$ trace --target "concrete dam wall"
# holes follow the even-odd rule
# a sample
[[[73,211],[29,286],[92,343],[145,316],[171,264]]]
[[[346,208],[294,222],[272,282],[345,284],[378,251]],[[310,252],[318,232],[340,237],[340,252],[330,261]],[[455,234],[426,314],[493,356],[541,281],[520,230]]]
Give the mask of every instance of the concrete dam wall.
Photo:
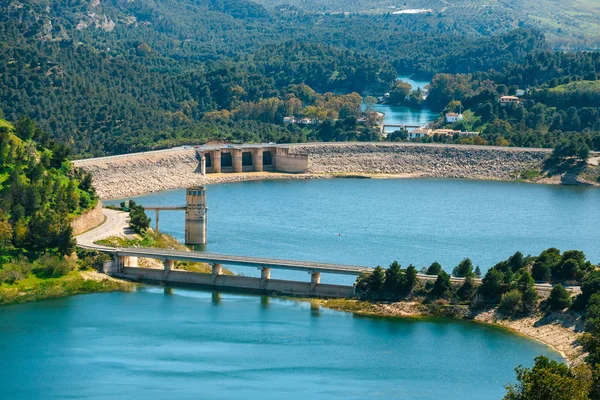
[[[513,180],[521,170],[539,168],[551,150],[545,149],[527,149],[481,146],[431,145],[408,143],[320,143],[284,146],[288,157],[277,162],[291,172],[300,172],[306,160],[304,153],[308,155],[308,173],[284,174],[269,172],[218,173],[202,176],[196,150],[192,148],[182,148],[102,158],[74,161],[75,165],[93,174],[95,186],[100,197],[105,199],[124,197],[159,191],[213,183],[269,179],[301,179],[329,177],[335,174],[381,174],[449,178]]]

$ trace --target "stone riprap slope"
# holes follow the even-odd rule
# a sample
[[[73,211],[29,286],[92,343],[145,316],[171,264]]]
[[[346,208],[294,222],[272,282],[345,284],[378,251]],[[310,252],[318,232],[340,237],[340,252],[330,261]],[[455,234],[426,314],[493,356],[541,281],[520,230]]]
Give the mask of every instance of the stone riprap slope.
[[[74,165],[92,173],[94,185],[99,196],[104,199],[131,196],[150,192],[180,188],[198,183],[198,179],[202,177],[198,171],[198,162],[196,158],[194,149],[174,149],[170,150],[159,151],[75,161]]]
[[[452,178],[483,179],[496,179],[505,180],[514,179],[515,173],[525,169],[540,168],[542,161],[549,155],[549,150],[474,146],[428,145],[381,143],[373,144],[369,143],[341,143],[337,144],[301,145],[294,146],[295,151],[309,153],[309,172],[315,174],[356,173],[365,174],[389,174]]]
[[[327,177],[336,174],[387,174],[399,176],[414,176],[475,179],[514,179],[515,173],[529,168],[539,168],[544,158],[549,154],[547,150],[486,147],[480,146],[427,145],[407,143],[333,143],[321,144],[290,145],[293,152],[304,152],[309,154],[309,173],[300,175],[270,173],[210,174],[203,178],[199,172],[195,150],[191,148],[182,148],[102,158],[74,161],[75,165],[93,174],[95,186],[100,197],[104,199],[124,197],[203,184],[250,180],[281,179],[305,179]]]

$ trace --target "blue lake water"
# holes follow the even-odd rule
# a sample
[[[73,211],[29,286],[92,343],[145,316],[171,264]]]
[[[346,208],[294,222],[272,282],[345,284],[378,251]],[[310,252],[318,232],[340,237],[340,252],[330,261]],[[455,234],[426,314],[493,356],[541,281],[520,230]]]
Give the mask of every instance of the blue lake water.
[[[384,124],[389,124],[396,125],[400,124],[415,125],[424,125],[438,119],[439,113],[426,109],[412,108],[404,106],[395,106],[384,104],[378,104],[373,107],[377,111],[385,113]],[[408,83],[411,85],[413,90],[420,88],[422,89],[431,82],[427,81],[417,81],[405,76],[401,76],[397,79]],[[392,132],[397,129],[391,128],[386,128],[387,133]]]
[[[409,399],[430,400],[500,399],[504,394],[503,384],[514,380],[514,367],[520,364],[531,366],[536,355],[543,354],[558,359],[558,355],[540,344],[497,328],[459,321],[362,318],[345,313],[310,308],[309,304],[255,296],[246,296],[177,289],[171,291],[150,287],[135,293],[95,294],[0,308],[0,383],[4,399],[257,399],[273,400],[362,399]]]
[[[386,266],[396,259],[405,267],[411,263],[420,268],[438,260],[448,272],[465,257],[470,257],[484,271],[519,250],[525,254],[537,254],[551,246],[563,250],[582,249],[593,263],[600,263],[600,189],[593,188],[543,185],[508,182],[431,179],[380,180],[376,179],[335,179],[331,180],[243,182],[207,186],[208,221],[208,240],[206,252],[372,266]],[[176,190],[136,197],[136,201],[144,205],[177,205],[185,203],[185,190]],[[161,212],[161,230],[184,241],[184,212]],[[350,278],[322,275],[322,282],[352,282]],[[236,271],[252,276],[258,276],[258,271],[241,267]],[[274,272],[279,277],[292,276],[293,272]],[[114,205],[120,201],[106,202]],[[148,215],[154,220],[154,212]]]
[[[412,90],[415,90],[419,88],[423,89],[426,85],[430,84],[430,81],[424,80],[416,80],[406,76],[400,76],[396,79],[406,82],[412,86]]]

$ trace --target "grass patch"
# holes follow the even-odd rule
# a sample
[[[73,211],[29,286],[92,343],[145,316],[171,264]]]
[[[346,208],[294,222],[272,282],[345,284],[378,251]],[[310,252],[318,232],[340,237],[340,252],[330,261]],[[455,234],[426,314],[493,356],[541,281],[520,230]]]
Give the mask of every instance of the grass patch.
[[[518,177],[522,180],[528,181],[532,181],[540,177],[541,171],[537,169],[526,169],[522,171],[521,171]]]
[[[131,291],[136,284],[107,278],[101,280],[85,279],[79,271],[71,271],[70,273],[58,278],[39,278],[32,274],[12,284],[4,283],[0,284],[0,305],[14,304],[47,299],[58,298],[81,294],[118,291]]]

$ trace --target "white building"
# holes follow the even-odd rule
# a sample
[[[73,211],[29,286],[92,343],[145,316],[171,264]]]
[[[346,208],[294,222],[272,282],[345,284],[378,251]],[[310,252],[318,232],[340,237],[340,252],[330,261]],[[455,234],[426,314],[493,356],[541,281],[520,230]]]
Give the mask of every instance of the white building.
[[[458,121],[462,121],[464,118],[462,114],[459,114],[451,112],[446,114],[446,122],[451,123],[457,122]]]
[[[501,95],[500,100],[501,105],[504,105],[512,103],[519,103],[519,98],[516,96],[502,96]]]
[[[422,138],[428,136],[430,131],[429,129],[422,127],[424,128],[418,128],[408,132],[408,139],[410,140]]]

